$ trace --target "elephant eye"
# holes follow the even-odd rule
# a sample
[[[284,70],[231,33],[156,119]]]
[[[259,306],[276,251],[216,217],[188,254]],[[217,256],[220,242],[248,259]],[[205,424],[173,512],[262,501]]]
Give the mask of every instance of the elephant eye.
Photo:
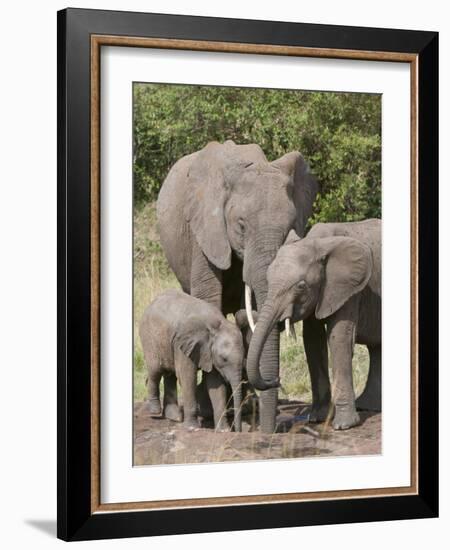
[[[244,233],[245,231],[245,224],[243,220],[244,219],[240,219],[242,218],[238,219],[238,223],[237,221],[241,233]]]

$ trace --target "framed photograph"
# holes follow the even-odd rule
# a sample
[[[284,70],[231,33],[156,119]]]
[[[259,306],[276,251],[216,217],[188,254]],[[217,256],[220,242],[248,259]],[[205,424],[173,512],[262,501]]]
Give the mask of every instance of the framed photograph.
[[[438,34],[431,32],[73,9],[58,14],[58,538],[77,540],[433,517],[438,515],[437,207],[438,195]]]

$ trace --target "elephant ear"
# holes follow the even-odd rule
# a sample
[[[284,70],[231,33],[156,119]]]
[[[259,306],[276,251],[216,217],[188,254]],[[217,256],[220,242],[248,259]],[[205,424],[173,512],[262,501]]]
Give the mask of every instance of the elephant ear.
[[[318,252],[320,261],[324,263],[324,277],[318,301],[316,307],[315,314],[318,319],[323,319],[333,314],[348,301],[351,297],[359,292],[367,285],[372,273],[372,255],[368,246],[354,239],[346,237],[328,237],[326,238],[316,239]]]
[[[293,178],[293,190],[292,194],[297,213],[295,229],[298,236],[303,237],[305,233],[305,227],[309,218],[311,215],[314,202],[319,191],[319,186],[317,181],[310,171],[308,165],[301,154],[297,151],[293,151],[270,163],[281,170],[289,176]]]
[[[193,161],[188,172],[188,180],[189,190],[185,207],[186,218],[189,223],[192,232],[198,244],[208,260],[218,268],[222,270],[228,269],[231,264],[231,248],[227,236],[224,212],[224,208],[226,196],[226,186],[223,173],[224,155],[223,146],[213,141],[200,151]]]
[[[187,318],[183,323],[182,327],[178,330],[174,342],[175,346],[179,348],[187,357],[189,357],[196,366],[206,372],[211,372],[212,368],[212,356],[210,346],[210,337],[209,332],[202,322],[194,318]]]

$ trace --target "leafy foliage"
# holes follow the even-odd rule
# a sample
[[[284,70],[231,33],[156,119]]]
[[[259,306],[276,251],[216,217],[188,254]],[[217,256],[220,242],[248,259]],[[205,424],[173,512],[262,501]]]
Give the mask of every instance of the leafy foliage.
[[[237,143],[258,143],[270,161],[292,150],[299,150],[308,161],[321,186],[321,194],[316,203],[312,221],[352,221],[381,216],[381,95],[346,93],[177,85],[135,83],[134,88],[134,189],[136,206],[140,208],[149,201],[155,199],[170,168],[179,158],[202,148],[210,141],[216,140],[222,142],[230,138]]]

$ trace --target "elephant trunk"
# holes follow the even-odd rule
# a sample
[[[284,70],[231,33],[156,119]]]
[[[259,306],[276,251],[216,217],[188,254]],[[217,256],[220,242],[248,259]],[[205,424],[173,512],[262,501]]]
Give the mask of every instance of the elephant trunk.
[[[259,377],[257,387],[264,390],[260,395],[260,428],[265,433],[272,433],[275,429],[276,408],[278,399],[279,355],[280,340],[278,326],[273,326],[262,343],[258,361],[260,361],[260,368],[256,367]],[[248,251],[244,259],[244,280],[252,289],[255,295],[258,313],[261,314],[266,298],[268,289],[267,280],[267,271],[278,250],[282,246],[287,232],[278,228],[269,228],[265,231],[259,232],[257,239],[248,247]],[[254,330],[258,330],[259,319]],[[255,332],[252,337],[252,342],[255,337]]]
[[[269,304],[265,303],[259,315],[258,322],[251,340],[247,358],[247,373],[249,381],[257,390],[267,390],[271,388],[275,388],[279,386],[279,378],[277,377],[270,380],[265,380],[261,375],[259,365],[264,348],[268,339],[272,337],[274,331],[278,337],[278,330],[273,328],[277,320],[276,311]]]
[[[233,402],[234,416],[234,427],[236,432],[241,431],[242,405],[242,397],[243,393],[242,386],[242,369],[230,365],[226,367],[221,371],[224,378],[231,386]]]
[[[241,432],[242,428],[241,422],[242,414],[242,383],[240,380],[232,383],[231,386],[233,394],[234,416],[234,428],[236,432]]]

